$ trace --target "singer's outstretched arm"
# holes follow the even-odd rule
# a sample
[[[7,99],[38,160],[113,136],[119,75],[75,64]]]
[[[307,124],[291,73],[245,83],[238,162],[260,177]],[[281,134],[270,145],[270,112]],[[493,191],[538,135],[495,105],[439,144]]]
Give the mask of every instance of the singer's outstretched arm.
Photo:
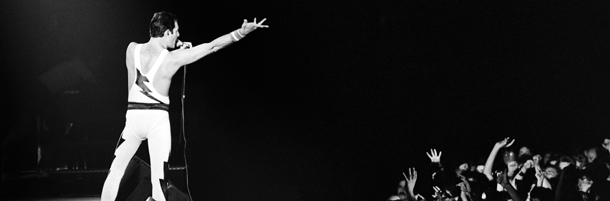
[[[244,20],[242,27],[234,31],[217,38],[209,43],[203,43],[188,49],[182,48],[171,52],[168,56],[170,60],[174,65],[172,66],[180,67],[194,62],[209,54],[214,52],[227,46],[228,45],[241,39],[251,32],[259,28],[268,28],[268,25],[261,24],[267,19],[264,19],[257,23],[255,17],[254,22],[247,22],[247,20]]]

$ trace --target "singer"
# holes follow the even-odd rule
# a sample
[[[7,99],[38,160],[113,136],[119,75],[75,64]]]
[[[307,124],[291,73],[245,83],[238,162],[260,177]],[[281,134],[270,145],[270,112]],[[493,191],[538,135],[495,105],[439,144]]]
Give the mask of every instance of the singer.
[[[126,53],[126,64],[128,75],[128,100],[125,125],[114,154],[115,156],[102,189],[101,201],[115,200],[124,171],[143,140],[148,139],[148,143],[151,167],[152,200],[163,201],[167,199],[162,189],[167,185],[164,176],[171,147],[171,134],[168,110],[169,110],[169,100],[168,93],[173,75],[183,66],[197,61],[205,56],[242,39],[247,35],[258,28],[268,28],[268,25],[263,25],[264,19],[257,23],[255,17],[254,22],[243,21],[241,27],[208,43],[192,46],[191,43],[179,41],[179,28],[176,16],[168,12],[156,12],[150,22],[149,30],[150,38],[148,42],[142,44],[133,42],[128,45]]]

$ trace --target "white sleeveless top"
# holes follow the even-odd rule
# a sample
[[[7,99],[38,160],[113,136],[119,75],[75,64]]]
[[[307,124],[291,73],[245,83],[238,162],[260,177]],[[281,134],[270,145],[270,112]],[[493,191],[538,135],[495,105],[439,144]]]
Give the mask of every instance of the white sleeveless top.
[[[136,103],[160,103],[164,104],[169,105],[169,97],[162,95],[156,91],[153,84],[155,75],[159,68],[164,58],[167,54],[169,50],[163,50],[155,62],[152,67],[146,74],[142,74],[142,70],[140,62],[140,52],[142,44],[137,44],[134,52],[135,78],[131,88],[128,95],[128,101]]]

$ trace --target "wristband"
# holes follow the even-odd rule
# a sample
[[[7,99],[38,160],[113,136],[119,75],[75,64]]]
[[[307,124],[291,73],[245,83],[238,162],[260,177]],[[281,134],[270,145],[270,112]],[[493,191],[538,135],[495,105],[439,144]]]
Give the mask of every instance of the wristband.
[[[525,176],[525,173],[521,171],[517,174],[523,177]]]
[[[233,41],[237,42],[239,39],[236,37],[234,32],[230,32],[232,33],[230,34],[233,40]]]
[[[237,31],[236,29],[237,34],[242,38],[246,36],[245,35],[241,33],[242,32],[238,29]]]
[[[230,34],[232,38],[234,41],[235,42],[239,41],[240,40],[246,36],[242,34],[239,30],[240,29],[236,30],[232,32],[230,33],[232,34]]]

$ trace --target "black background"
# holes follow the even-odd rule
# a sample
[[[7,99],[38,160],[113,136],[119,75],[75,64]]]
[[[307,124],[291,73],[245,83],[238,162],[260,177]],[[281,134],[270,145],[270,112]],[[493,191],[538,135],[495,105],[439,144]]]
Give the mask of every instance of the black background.
[[[536,151],[598,145],[608,133],[609,119],[608,71],[610,47],[610,3],[599,1],[449,1],[431,0],[409,1],[150,1],[11,0],[3,2],[1,15],[3,31],[2,81],[8,101],[6,116],[16,116],[26,102],[21,95],[34,78],[62,62],[75,58],[83,59],[97,82],[95,86],[79,86],[83,97],[72,107],[83,131],[90,130],[93,140],[116,141],[123,127],[127,90],[126,86],[125,51],[129,42],[148,42],[148,23],[154,12],[166,10],[179,17],[181,40],[197,44],[207,42],[238,28],[245,18],[249,20],[266,18],[270,28],[255,31],[244,39],[187,67],[185,117],[190,189],[194,200],[383,200],[395,192],[395,187],[407,167],[424,165],[429,161],[424,153],[433,147],[443,151],[443,162],[484,159],[495,142],[509,135],[517,139],[515,146],[529,145]],[[175,76],[170,92],[174,147],[171,162],[178,165],[182,163],[182,144],[178,143],[180,127],[180,96],[184,71],[180,70]],[[7,129],[11,129],[15,121],[9,117]],[[111,155],[105,154],[98,157],[112,159]]]

